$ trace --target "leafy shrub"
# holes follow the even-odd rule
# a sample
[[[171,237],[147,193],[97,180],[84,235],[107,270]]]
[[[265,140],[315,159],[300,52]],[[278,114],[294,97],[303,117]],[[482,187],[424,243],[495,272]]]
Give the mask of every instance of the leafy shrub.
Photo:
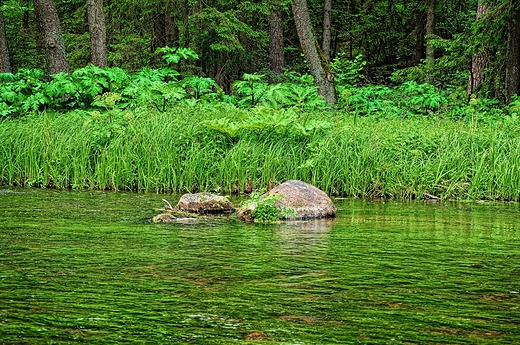
[[[252,208],[251,215],[252,219],[256,222],[275,222],[281,219],[286,219],[295,215],[295,211],[289,207],[281,207],[276,204],[278,200],[285,198],[285,195],[275,194],[264,194],[265,190],[261,190],[252,192],[249,199],[242,204],[242,208]]]
[[[432,85],[427,83],[419,84],[414,81],[409,81],[404,83],[399,87],[399,91],[402,91],[406,97],[404,104],[406,105],[411,113],[427,114],[439,110],[441,107],[446,105],[448,101],[445,94]]]
[[[362,72],[366,64],[366,60],[365,62],[362,55],[358,55],[352,60],[348,60],[345,53],[338,53],[335,59],[331,63],[331,69],[335,76],[334,79],[337,90],[341,93],[345,88],[352,87],[358,85],[363,77],[363,73]]]
[[[233,141],[239,137],[247,135],[251,133],[257,137],[264,138],[272,137],[275,135],[281,135],[287,137],[305,137],[326,131],[333,126],[329,121],[318,120],[314,119],[310,121],[306,118],[302,120],[294,110],[290,109],[283,109],[277,110],[267,107],[256,107],[247,112],[241,113],[241,116],[229,117],[224,117],[217,119],[203,121],[201,124],[206,127],[217,131],[224,134]]]
[[[312,76],[304,75],[299,78],[292,75],[292,79],[296,82],[290,82],[270,84],[264,81],[265,75],[253,74],[244,74],[244,80],[239,80],[234,82],[235,93],[239,99],[236,105],[246,108],[250,108],[259,105],[276,109],[289,108],[297,108],[302,111],[305,110],[314,110],[327,108],[327,104],[323,98],[318,93],[318,89],[313,83]],[[309,85],[309,76],[311,82]]]

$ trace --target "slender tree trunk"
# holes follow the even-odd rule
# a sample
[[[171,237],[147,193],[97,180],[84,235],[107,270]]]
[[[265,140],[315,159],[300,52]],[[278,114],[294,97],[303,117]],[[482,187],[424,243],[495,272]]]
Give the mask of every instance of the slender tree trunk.
[[[426,61],[427,65],[432,66],[435,58],[434,49],[430,42],[431,38],[429,36],[435,34],[435,27],[436,23],[435,12],[436,0],[428,0],[428,7],[427,14],[425,32],[426,30]],[[429,83],[433,83],[433,77],[430,73],[427,77],[427,80]]]
[[[291,2],[297,31],[300,43],[302,49],[310,71],[318,88],[319,94],[324,97],[324,98],[329,105],[333,105],[335,102],[335,91],[332,72],[331,74],[327,63],[318,45],[312,29],[311,23],[306,0],[292,0]]]
[[[25,30],[29,29],[29,10],[25,10],[23,13],[22,26]],[[28,0],[25,0],[23,6],[27,8],[28,8]]]
[[[190,40],[189,25],[189,1],[187,0],[182,0],[183,20],[182,41],[180,44],[183,47],[189,47]]]
[[[91,54],[92,63],[97,66],[103,68],[107,67],[106,46],[106,30],[105,17],[103,5],[103,0],[86,0],[87,8],[87,14],[90,34]]]
[[[68,72],[68,64],[66,59],[64,39],[61,32],[60,23],[53,0],[34,0],[34,6],[41,34],[42,35],[46,58],[46,62],[47,74],[51,75],[63,72]]]
[[[436,0],[429,0],[427,14],[425,32],[426,30],[426,36],[433,35],[435,34],[435,27],[436,23],[435,12]],[[427,37],[426,40],[427,45],[426,46],[426,59],[428,60],[432,60],[435,58],[434,54],[434,50],[430,43],[429,45],[430,38]]]
[[[414,62],[417,66],[425,57],[425,20],[424,22],[425,17],[425,13],[422,11],[418,11],[416,14],[417,21],[415,34],[416,36],[415,55]]]
[[[11,68],[10,59],[5,31],[3,12],[0,9],[0,73],[8,73],[12,72]],[[0,7],[2,3],[0,0]]]
[[[520,8],[515,10],[514,19],[509,25],[508,53],[506,71],[506,83],[505,87],[506,95],[506,103],[511,103],[513,95],[520,95]]]
[[[467,90],[468,95],[470,95],[477,89],[481,86],[484,80],[484,70],[488,64],[489,60],[485,52],[481,51],[476,53],[472,57],[471,64],[471,68],[469,80]],[[478,0],[476,19],[477,22],[481,17],[489,12],[489,4],[483,4],[482,0]]]
[[[166,38],[166,45],[172,46],[176,46],[177,43],[179,38],[179,34],[177,24],[177,19],[172,13],[168,12],[167,12],[165,16],[165,28]]]
[[[159,10],[152,14],[152,41],[151,52],[155,52],[158,48],[166,46],[166,33],[165,29],[166,29],[165,19],[166,21],[165,12]]]
[[[269,47],[270,67],[271,71],[275,74],[282,74],[284,67],[284,37],[283,26],[282,11],[278,9],[272,9],[270,13],[269,24]]]
[[[156,49],[162,47],[175,45],[179,38],[179,33],[176,24],[176,19],[171,12],[170,1],[160,1],[155,4],[155,10],[152,15],[152,40],[151,49],[154,53]]]
[[[332,0],[325,0],[324,7],[324,15],[323,28],[322,49],[323,53],[327,61],[329,62],[331,57],[330,55],[331,45],[331,24],[332,4]]]

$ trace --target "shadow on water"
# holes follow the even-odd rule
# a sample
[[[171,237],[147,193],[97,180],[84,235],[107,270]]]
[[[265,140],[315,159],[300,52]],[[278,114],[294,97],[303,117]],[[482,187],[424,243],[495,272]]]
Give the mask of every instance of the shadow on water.
[[[153,224],[148,221],[163,205],[161,196],[153,194],[86,192],[26,189],[0,189],[0,343],[11,344],[88,343],[169,343],[220,344],[238,343],[273,344],[520,344],[520,210],[518,204],[486,203],[435,203],[386,201],[334,200],[339,210],[337,219],[273,224],[246,224],[231,218],[205,219],[189,223]]]

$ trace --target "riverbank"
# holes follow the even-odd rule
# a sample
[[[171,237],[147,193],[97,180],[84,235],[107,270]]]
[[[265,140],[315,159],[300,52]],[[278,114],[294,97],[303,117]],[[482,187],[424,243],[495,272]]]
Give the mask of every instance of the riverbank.
[[[45,113],[0,122],[0,184],[61,188],[126,190],[166,193],[209,191],[229,193],[269,187],[290,179],[304,180],[334,196],[421,198],[427,193],[444,199],[467,199],[520,200],[520,130],[516,118],[507,117],[488,123],[444,119],[422,116],[410,118],[377,118],[355,117],[341,112],[331,113],[326,112],[306,113],[290,110],[275,110],[264,108],[242,110],[223,104],[208,106],[199,105],[174,107],[166,112],[113,110],[104,112],[92,111],[76,111],[63,114]]]

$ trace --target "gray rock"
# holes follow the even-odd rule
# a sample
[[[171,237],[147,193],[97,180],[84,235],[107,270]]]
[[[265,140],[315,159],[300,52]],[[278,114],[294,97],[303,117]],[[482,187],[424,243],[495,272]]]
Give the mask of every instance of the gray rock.
[[[276,201],[276,206],[280,208],[288,207],[294,210],[296,214],[295,216],[291,216],[290,219],[313,219],[334,217],[336,213],[336,209],[332,201],[325,192],[307,183],[297,180],[289,180],[270,190],[267,194],[280,194],[286,196]]]
[[[234,205],[229,201],[227,197],[217,195],[205,192],[192,194],[186,194],[182,195],[176,207],[179,211],[203,214],[222,214],[233,213],[235,209]]]
[[[254,214],[256,209],[268,195],[284,195],[276,201],[275,206],[280,213],[280,219],[297,220],[304,220],[335,217],[336,212],[336,208],[326,193],[315,187],[302,181],[294,180],[289,180],[272,189],[266,194],[260,197],[260,201],[254,201],[246,204],[237,212],[237,216],[241,219],[247,221],[251,221],[255,220]],[[290,212],[284,212],[284,209],[290,209]]]

